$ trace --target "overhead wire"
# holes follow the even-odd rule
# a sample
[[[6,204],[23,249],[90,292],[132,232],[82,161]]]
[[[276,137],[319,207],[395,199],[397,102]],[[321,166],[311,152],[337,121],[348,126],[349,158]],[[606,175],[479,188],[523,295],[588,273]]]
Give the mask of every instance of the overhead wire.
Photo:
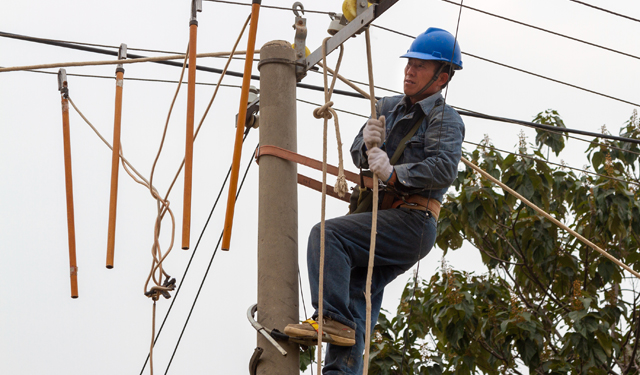
[[[640,107],[640,104],[622,99],[609,95],[585,88],[536,73],[492,60],[467,52],[462,52],[462,54],[468,56],[487,62],[507,68],[527,74],[557,83],[587,92],[614,100]],[[414,36],[388,28],[372,24],[372,26],[403,36],[414,39]]]
[[[235,5],[250,6],[253,4],[249,3],[245,3],[232,1],[220,0],[206,0],[204,1],[212,2],[230,4]],[[313,13],[330,15],[331,14],[335,14],[335,12],[322,11],[314,10],[310,10],[304,9],[303,13]],[[292,11],[292,8],[273,6],[261,4],[261,8],[267,8],[281,10]]]
[[[125,81],[135,81],[148,82],[167,83],[176,84],[181,82],[174,80],[169,80],[146,78],[127,77],[122,79]],[[113,76],[82,74],[67,73],[67,76],[73,76],[85,78],[93,78],[115,80],[114,76]],[[25,70],[24,72],[34,73],[38,73],[52,75],[57,75],[57,72],[50,72],[38,70]],[[195,85],[217,86],[218,84],[206,82],[196,82]],[[220,84],[221,87],[237,88],[241,88],[241,85]],[[181,84],[187,84],[189,81],[182,81]]]
[[[588,7],[589,7],[614,15],[631,20],[636,22],[640,22],[640,19],[634,18],[620,13],[614,12],[610,10],[596,6],[591,4],[576,0],[568,0]]]
[[[462,141],[465,143],[474,145],[480,148],[486,148],[494,150],[503,153],[505,153],[543,163],[557,166],[561,168],[565,168],[577,171],[583,173],[588,174],[621,182],[628,183],[640,186],[640,183],[634,181],[630,181],[611,176],[601,174],[587,170],[569,166],[569,165],[552,162],[548,160],[540,159],[529,155],[518,153],[508,151],[497,148],[491,145],[481,144],[469,141]]]
[[[173,352],[168,363],[164,374],[167,374],[177,351],[183,336],[201,292],[205,281],[209,273],[212,263],[216,255],[221,243],[223,235],[222,230],[214,251],[211,257],[204,275],[197,292],[182,329]],[[242,179],[239,185],[238,190],[236,194],[236,202],[240,194],[250,168],[253,163],[253,159],[250,159],[246,168]],[[257,150],[260,144],[257,144],[255,150]]]
[[[605,50],[619,54],[636,59],[640,60],[640,56],[635,55],[604,46],[560,33],[529,24],[521,21],[519,21],[492,13],[476,8],[470,6],[464,5],[463,7],[470,10],[491,16],[497,18],[511,22],[523,26],[531,28],[574,41]],[[441,0],[444,2],[454,5],[459,6],[459,4],[450,0]]]
[[[625,137],[615,136],[608,134],[597,133],[575,129],[557,127],[549,125],[542,124],[519,120],[511,119],[479,113],[474,111],[464,110],[459,107],[452,106],[454,107],[460,115],[464,116],[473,117],[496,121],[516,124],[547,131],[551,131],[567,133],[572,133],[591,136],[598,138],[602,138],[631,143],[640,144],[640,139],[637,139]]]
[[[595,91],[542,75],[485,58],[466,52],[461,52],[465,55],[487,62],[494,64],[550,81],[607,98],[640,107],[640,104]],[[111,51],[101,50],[91,47],[85,47],[77,46],[66,43],[55,42],[40,38],[37,38],[2,32],[0,32],[0,36],[14,38],[36,42],[57,45],[63,47],[84,50],[90,52],[100,53],[112,55],[117,55],[117,52]],[[372,24],[371,26],[375,27],[403,36],[413,39],[413,36],[388,28]],[[181,64],[171,61],[151,61],[158,58],[148,58],[151,62],[174,66],[181,66]],[[322,92],[322,88],[317,86],[298,83],[297,87],[310,89]],[[361,94],[348,92],[340,90],[334,90],[335,93],[354,97],[361,97]],[[219,69],[200,66],[196,69],[220,74]],[[242,77],[243,73],[230,71],[227,74],[238,77]],[[113,60],[113,64],[126,62],[128,60]],[[143,56],[129,54],[133,58],[146,58]],[[251,75],[252,80],[259,80],[259,76]],[[23,68],[31,68],[29,67],[20,67]]]
[[[236,41],[230,53],[226,64],[220,75],[218,83],[220,85],[227,72],[231,59],[251,18],[249,15],[246,20]],[[162,209],[158,203],[158,216],[156,222],[156,228],[155,233],[158,237],[160,224],[166,212],[167,212],[171,215],[173,228],[172,229],[172,245],[175,232],[175,225],[173,215],[167,204],[162,207]],[[197,127],[193,136],[193,140],[197,139],[197,137],[213,103],[217,95],[220,86],[218,85],[215,89],[210,101]],[[162,201],[158,194],[157,200],[160,202],[168,202],[168,198],[177,179],[185,164],[185,159],[183,159],[181,164]],[[149,353],[142,370],[143,372],[148,360],[151,370],[152,368],[152,360],[153,350],[156,340],[152,338],[152,341]],[[187,53],[185,53],[185,58],[179,82],[182,82],[183,75],[185,70],[189,48],[187,49]],[[154,162],[152,170],[152,175],[164,141],[164,132],[158,156]],[[165,134],[168,125],[171,109],[170,109],[165,126]],[[242,140],[243,143],[250,129],[247,129]],[[157,236],[154,240],[154,248],[158,246]],[[182,85],[178,85],[174,101],[181,86]],[[161,327],[163,327],[169,313],[167,313]],[[207,222],[208,223],[213,212],[213,209]],[[219,197],[219,195],[214,205],[214,209]],[[174,106],[172,101],[171,108]],[[227,180],[225,179],[225,184]]]
[[[606,145],[596,142],[587,140],[569,135],[563,133],[574,133],[624,142],[640,143],[630,138],[621,137],[567,128],[550,127],[546,128],[537,126],[541,124],[519,120],[489,115],[456,106],[451,107],[457,109],[460,115],[481,118],[501,122],[517,124],[542,130],[557,134],[563,134],[567,137],[580,141],[605,146],[609,148],[634,154],[640,154],[640,153],[631,150],[627,150],[611,145]],[[178,81],[128,77],[124,79],[126,80],[152,82],[171,83],[178,83]],[[74,76],[90,78],[114,79],[114,76],[106,76],[78,74],[67,73],[68,76]],[[369,116],[337,108],[334,108],[336,111],[364,118],[368,118]],[[298,98],[296,100],[300,102],[316,106],[320,106],[320,104],[302,99]],[[52,75],[58,75],[54,72],[48,72],[33,70],[29,70],[26,72],[40,73]],[[399,91],[378,86],[374,87],[398,94],[403,94]],[[238,88],[242,87],[238,85],[219,84],[220,87]],[[202,82],[196,82],[197,85],[204,85],[217,86],[218,84]],[[354,80],[350,80],[355,83],[362,83]],[[186,80],[181,83],[186,83]]]
[[[217,196],[211,209],[208,217],[204,224],[200,234],[183,273],[181,280],[176,290],[176,292],[159,328],[155,338],[154,345],[157,341],[170,314],[180,292],[185,279],[190,269],[190,267],[206,230],[223,192],[231,172],[231,166],[230,166],[221,186]],[[141,370],[140,375],[144,373],[145,368],[149,359],[149,353]],[[243,142],[244,142],[251,128],[249,126],[245,132]]]

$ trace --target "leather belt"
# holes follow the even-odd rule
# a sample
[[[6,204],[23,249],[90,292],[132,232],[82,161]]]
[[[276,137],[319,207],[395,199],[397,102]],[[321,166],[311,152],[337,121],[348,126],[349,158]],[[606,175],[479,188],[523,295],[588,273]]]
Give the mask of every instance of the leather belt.
[[[392,204],[392,208],[396,208],[398,207],[411,209],[415,209],[423,211],[429,211],[433,215],[436,220],[438,220],[439,215],[441,207],[441,203],[437,200],[432,198],[428,198],[415,194],[396,201]]]

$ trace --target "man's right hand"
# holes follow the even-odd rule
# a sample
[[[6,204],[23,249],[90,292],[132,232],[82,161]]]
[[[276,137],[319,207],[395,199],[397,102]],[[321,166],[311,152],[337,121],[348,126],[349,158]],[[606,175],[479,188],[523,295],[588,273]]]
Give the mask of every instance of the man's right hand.
[[[377,119],[370,118],[367,123],[363,131],[363,139],[365,143],[366,148],[369,150],[375,147],[381,147],[385,139],[385,116],[381,116]]]

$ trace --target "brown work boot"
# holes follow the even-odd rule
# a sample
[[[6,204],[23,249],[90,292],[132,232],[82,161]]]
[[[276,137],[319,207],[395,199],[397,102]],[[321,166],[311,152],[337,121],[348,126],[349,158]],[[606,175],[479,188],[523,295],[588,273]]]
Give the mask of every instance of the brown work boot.
[[[351,346],[355,345],[355,330],[345,325],[327,317],[323,317],[323,336],[322,341],[340,346]],[[318,323],[311,318],[299,324],[290,324],[285,327],[284,333],[291,337],[292,340],[298,343],[309,346],[317,344],[317,335]]]

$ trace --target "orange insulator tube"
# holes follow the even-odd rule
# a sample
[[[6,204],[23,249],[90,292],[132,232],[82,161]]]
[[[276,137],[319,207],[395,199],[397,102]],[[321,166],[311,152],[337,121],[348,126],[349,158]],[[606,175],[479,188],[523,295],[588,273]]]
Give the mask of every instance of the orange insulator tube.
[[[196,66],[197,22],[191,22],[190,27],[189,58],[187,108],[186,139],[184,171],[185,170],[184,190],[183,211],[182,245],[182,249],[189,250],[190,238],[191,205],[192,197],[192,180],[193,158],[194,128],[195,92]]]
[[[71,292],[71,298],[78,298],[77,269],[76,252],[75,229],[73,194],[72,172],[71,153],[69,119],[69,102],[64,93],[61,101],[62,107],[63,129],[64,163],[65,167],[65,182],[66,190],[67,212],[68,239],[69,247],[70,272]]]
[[[114,124],[112,154],[112,163],[110,193],[108,232],[107,254],[106,263],[106,268],[111,269],[114,265],[115,234],[116,226],[116,218],[119,170],[120,152],[121,124],[122,103],[123,81],[123,71],[120,67],[116,73],[116,88],[115,103]]]
[[[260,5],[260,1],[253,0],[252,8],[251,19],[243,79],[236,132],[228,196],[226,213],[223,233],[222,250],[229,250],[235,206],[235,199],[239,174],[239,168],[241,159],[242,141],[244,131],[248,100],[256,37]]]

